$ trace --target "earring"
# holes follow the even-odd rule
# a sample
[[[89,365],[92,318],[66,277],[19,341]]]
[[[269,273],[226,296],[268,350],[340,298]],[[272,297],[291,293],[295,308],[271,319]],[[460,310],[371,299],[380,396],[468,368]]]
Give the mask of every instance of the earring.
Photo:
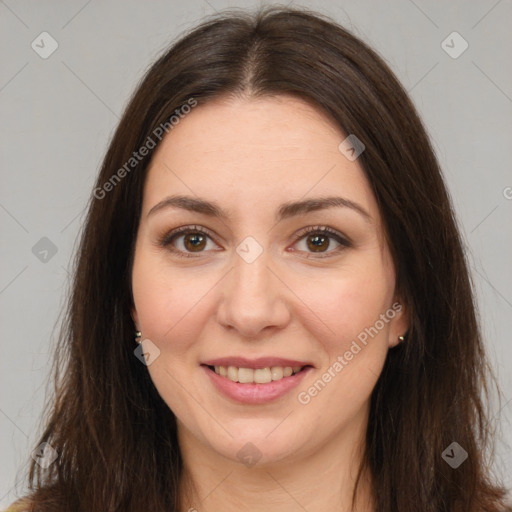
[[[135,339],[136,343],[140,344],[141,342],[142,335],[141,331],[136,331],[135,334]]]
[[[404,342],[405,338],[403,335],[399,335],[401,336],[398,336],[398,338],[400,342],[400,343]]]

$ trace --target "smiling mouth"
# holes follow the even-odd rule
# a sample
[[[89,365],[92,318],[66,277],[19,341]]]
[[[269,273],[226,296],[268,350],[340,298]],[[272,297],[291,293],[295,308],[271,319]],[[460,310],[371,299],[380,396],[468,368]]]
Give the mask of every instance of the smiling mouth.
[[[277,366],[261,368],[256,369],[231,366],[217,366],[205,365],[209,369],[222,377],[237,383],[248,384],[265,384],[286,379],[303,371],[311,366],[309,365],[293,367],[289,366],[283,367]]]

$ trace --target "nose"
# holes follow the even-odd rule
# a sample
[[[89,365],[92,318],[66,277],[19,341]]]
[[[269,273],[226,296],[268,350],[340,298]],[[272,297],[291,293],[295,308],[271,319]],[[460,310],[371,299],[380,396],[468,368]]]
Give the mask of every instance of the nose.
[[[279,330],[284,328],[290,321],[291,316],[289,301],[286,296],[290,293],[283,280],[271,267],[271,257],[264,251],[256,260],[249,263],[236,253],[234,257],[234,268],[225,276],[222,298],[217,313],[219,323],[225,327],[236,330],[238,335],[247,338],[257,338],[264,331]]]

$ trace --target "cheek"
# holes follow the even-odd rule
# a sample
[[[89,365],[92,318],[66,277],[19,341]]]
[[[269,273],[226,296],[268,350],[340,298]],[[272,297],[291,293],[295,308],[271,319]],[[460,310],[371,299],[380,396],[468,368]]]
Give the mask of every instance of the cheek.
[[[368,328],[374,325],[381,314],[385,314],[392,302],[394,286],[394,278],[392,270],[381,265],[374,264],[346,267],[338,273],[332,272],[325,276],[302,284],[297,293],[312,312],[307,317],[311,319],[309,329],[318,333],[317,339],[321,340],[324,347],[329,353],[341,351]],[[381,328],[384,334],[387,329],[387,322],[385,328]]]
[[[305,301],[316,314],[309,315],[310,323],[305,327],[315,335],[319,350],[323,351],[322,366],[315,380],[299,390],[298,399],[301,404],[306,404],[310,413],[313,409],[324,416],[325,428],[336,428],[341,418],[349,418],[356,414],[368,399],[382,370],[388,351],[388,330],[390,324],[379,319],[388,310],[390,297],[383,281],[377,282],[364,278],[357,278],[352,275],[344,279],[326,282],[321,293],[309,295]]]
[[[198,339],[207,319],[205,309],[208,305],[208,295],[218,282],[218,276],[207,269],[194,268],[173,270],[165,259],[165,255],[155,254],[144,248],[135,258],[132,275],[133,295],[139,323],[144,338],[149,338],[158,346],[162,353],[171,353],[175,356],[182,355],[193,358],[194,341]]]

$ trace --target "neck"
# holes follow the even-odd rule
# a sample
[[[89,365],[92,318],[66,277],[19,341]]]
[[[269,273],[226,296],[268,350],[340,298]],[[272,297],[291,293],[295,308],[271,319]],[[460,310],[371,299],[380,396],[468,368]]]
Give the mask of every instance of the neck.
[[[376,511],[372,498],[372,482],[368,470],[362,473],[353,507],[352,498],[359,466],[362,460],[367,419],[367,410],[353,424],[333,435],[329,441],[308,451],[299,451],[279,461],[249,467],[240,462],[225,457],[201,442],[178,421],[178,430],[184,470],[180,482],[180,512],[215,512],[219,510],[226,512],[245,510],[253,512],[266,512],[270,509],[285,512],[304,510],[311,512],[372,512]]]

